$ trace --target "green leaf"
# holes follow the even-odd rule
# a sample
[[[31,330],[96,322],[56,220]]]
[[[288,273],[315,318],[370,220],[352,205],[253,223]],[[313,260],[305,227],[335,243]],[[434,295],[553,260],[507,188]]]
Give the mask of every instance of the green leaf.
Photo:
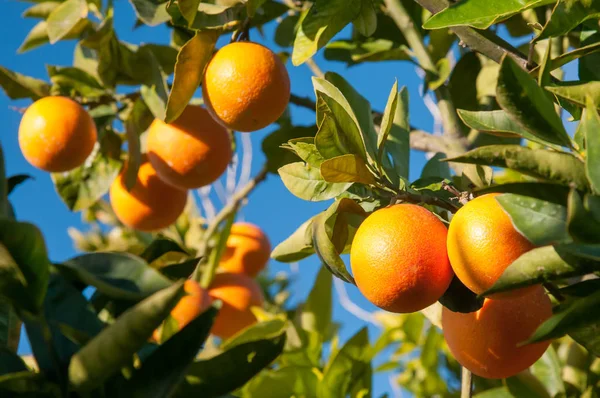
[[[43,45],[49,43],[49,39],[47,31],[47,23],[45,20],[37,23],[29,32],[17,50],[17,53],[23,53],[30,50]]]
[[[600,242],[600,222],[594,219],[594,217],[585,206],[579,193],[575,190],[571,190],[568,199],[567,227],[570,235],[575,242],[590,243],[595,243]]]
[[[578,73],[580,80],[589,81],[600,80],[600,71],[595,67],[600,61],[600,54],[597,53],[600,51],[600,33],[597,32],[589,36],[584,39],[583,34],[582,35],[583,40],[580,48],[565,54],[565,58],[569,57],[567,61],[571,61],[577,58],[580,58],[578,68]]]
[[[275,391],[283,397],[317,397],[317,390],[320,383],[320,373],[319,369],[308,366],[287,366],[264,372],[250,381],[245,390],[248,397],[267,397]]]
[[[159,398],[171,396],[177,391],[198,352],[202,347],[209,334],[215,317],[218,312],[216,308],[212,307],[194,319],[180,331],[170,338],[160,346],[142,363],[142,367],[133,374],[123,389],[123,396],[149,398],[154,397]]]
[[[584,163],[569,153],[552,151],[543,149],[532,149],[515,145],[489,145],[472,150],[458,157],[447,159],[452,162],[475,164],[508,168],[533,177],[585,190],[589,187],[585,172]]]
[[[489,132],[501,136],[508,136],[517,135],[521,137],[548,146],[547,142],[530,133],[520,125],[511,119],[504,110],[484,111],[470,111],[458,109],[458,114],[462,121],[469,127],[478,131]],[[559,148],[552,145],[548,145],[552,147]]]
[[[79,348],[77,344],[63,334],[61,325],[66,325],[90,336],[94,336],[102,329],[103,325],[89,303],[79,290],[78,290],[62,276],[54,271],[50,276],[47,293],[44,302],[44,315],[49,324],[52,335],[52,345],[60,364],[67,364],[71,357]],[[51,371],[55,370],[54,355],[49,350],[43,330],[35,320],[25,318],[25,324],[28,338],[37,363],[42,370]]]
[[[183,248],[176,242],[168,238],[163,237],[159,237],[151,242],[144,250],[139,256],[147,262],[147,263],[151,263],[159,258],[165,254],[174,252],[178,253],[187,254],[187,250]]]
[[[329,128],[339,143],[340,155],[349,153],[358,155],[365,160],[367,159],[364,135],[368,133],[368,123],[373,124],[368,107],[368,103],[357,93],[339,75],[328,74],[328,80],[323,79],[314,77],[312,79],[317,99],[317,123],[321,128],[328,116],[335,120],[335,129]],[[319,137],[319,132],[315,140],[317,148],[321,151]],[[360,107],[361,114],[356,114],[355,110]],[[321,152],[325,158],[336,156],[328,156]],[[365,115],[369,115],[369,119],[365,120]],[[335,83],[328,81],[335,78]]]
[[[378,150],[376,162],[378,166],[381,164],[388,136],[392,128],[395,115],[399,100],[398,83],[396,80],[390,92],[386,106],[383,114],[379,134],[378,132],[377,145]]]
[[[50,94],[50,85],[43,81],[11,71],[1,66],[0,67],[0,84],[8,97],[12,99],[31,98],[33,101]]]
[[[528,397],[551,398],[544,386],[535,376],[527,372],[523,372],[506,379],[506,385],[508,389],[513,395],[515,397]]]
[[[600,1],[596,0],[588,1],[559,1],[554,8],[552,14],[546,23],[541,32],[536,39],[537,41],[551,37],[563,35],[572,30],[586,20],[600,17]]]
[[[355,28],[360,34],[367,37],[373,35],[376,30],[377,26],[377,16],[375,6],[372,0],[362,0],[360,13],[357,18],[352,21]]]
[[[427,370],[437,372],[439,349],[440,345],[443,340],[443,335],[439,332],[435,326],[431,326],[428,330],[425,340],[423,344],[420,357],[422,366]]]
[[[579,258],[571,254],[560,245],[558,246],[545,246],[536,248],[522,255],[509,266],[491,288],[482,294],[487,296],[494,293],[506,291],[541,283],[548,282],[573,276],[584,275],[600,268],[594,261],[587,260]]]
[[[205,67],[212,56],[213,52],[218,36],[218,32],[214,31],[197,32],[188,42],[183,45],[178,54],[172,88],[168,98],[165,122],[170,123],[179,117],[192,98],[202,81]]]
[[[47,68],[48,74],[53,84],[59,89],[68,94],[72,89],[84,97],[98,97],[106,94],[106,90],[102,86],[96,77],[81,69],[74,67],[60,67],[48,65]]]
[[[448,83],[450,94],[453,102],[456,108],[474,111],[479,109],[478,88],[477,81],[482,70],[482,63],[477,53],[473,52],[467,52],[460,58],[454,67]],[[490,89],[495,93],[495,79],[494,77],[493,88],[491,84],[486,85],[486,89]],[[475,78],[475,84],[472,83]]]
[[[156,293],[125,312],[111,325],[102,331],[72,357],[68,370],[70,382],[75,391],[83,392],[90,391],[103,384],[105,380],[117,372],[122,367],[130,363],[134,354],[146,343],[154,331],[169,314],[171,310],[179,300],[183,291],[183,281]]]
[[[318,150],[314,143],[315,139],[312,137],[307,137],[290,140],[288,143],[289,147],[304,161],[309,165],[316,168],[320,168],[321,165],[325,159],[323,157]]]
[[[512,58],[505,56],[502,61],[499,74],[496,94],[498,103],[507,113],[508,117],[541,140],[550,143],[570,147],[571,141],[564,127],[560,118],[556,112],[553,103],[544,91],[531,76],[518,65]]]
[[[454,276],[447,290],[438,301],[445,307],[454,312],[467,313],[477,311],[482,307],[484,299],[473,292],[462,283],[458,277]]]
[[[18,316],[13,306],[8,301],[3,299],[4,300],[0,300],[0,347],[10,352],[15,353],[17,352],[21,337],[22,321]]]
[[[30,175],[26,174],[17,174],[19,175],[14,175],[10,177],[6,180],[6,192],[9,196],[16,187],[29,179],[33,179],[34,178]]]
[[[108,156],[96,147],[95,152],[83,165],[68,172],[51,174],[52,180],[58,193],[62,200],[71,211],[80,211],[89,208],[108,192],[112,183],[118,175],[122,166],[121,162]]]
[[[266,0],[248,0],[246,3],[247,13],[249,17],[254,17],[254,14],[255,16],[257,10],[264,4]]]
[[[353,219],[357,217],[359,222],[367,216],[364,211],[358,204],[352,200],[347,198],[343,198],[337,200],[324,212],[316,216],[313,220],[312,230],[313,236],[313,245],[318,256],[332,273],[339,278],[349,283],[354,283],[352,276],[348,273],[347,269],[340,255],[344,250],[351,239],[348,226]]]
[[[537,328],[535,332],[526,343],[532,343],[560,337],[572,330],[576,330],[579,328],[595,324],[600,318],[600,290],[584,298],[570,300],[566,301],[560,305],[554,315]]]
[[[346,396],[351,390],[354,383],[359,383],[366,373],[370,375],[371,368],[369,350],[368,330],[365,326],[352,336],[340,350],[332,356],[325,368],[322,381],[319,386],[320,396]]]
[[[21,372],[11,373],[1,376],[0,377],[0,392],[3,396],[20,397],[61,397],[61,390],[58,384],[50,381],[47,377],[42,374],[29,371],[23,371]]]
[[[531,373],[537,378],[546,389],[552,398],[565,393],[565,385],[562,378],[562,373],[561,364],[554,348],[551,345],[545,352],[539,360],[534,363],[530,369]]]
[[[507,19],[511,16],[531,8],[538,7],[554,3],[557,0],[468,0],[454,4],[440,12],[434,15],[423,24],[424,29],[437,29],[454,26],[469,26],[478,29],[486,29],[496,23]]]
[[[9,299],[16,308],[22,309],[38,315],[41,310],[46,292],[49,275],[49,261],[43,236],[37,227],[29,223],[23,223],[6,219],[0,219],[0,275],[0,291],[2,295]]]
[[[545,183],[535,181],[537,182],[522,182],[506,183],[473,190],[473,194],[476,196],[480,196],[484,194],[493,192],[504,193],[510,193],[535,198],[540,200],[552,202],[557,204],[561,204],[566,206],[569,189],[567,186],[551,183]]]
[[[0,377],[7,374],[19,372],[28,370],[26,365],[20,356],[4,348],[0,349]]]
[[[47,19],[51,12],[58,7],[62,3],[59,1],[46,1],[33,5],[23,12],[22,17],[36,18]]]
[[[177,4],[182,15],[190,24],[193,23],[194,20],[198,11],[198,8],[202,0],[179,0]]]
[[[162,70],[156,58],[150,50],[145,53],[148,63],[146,67],[150,75],[150,79],[143,84],[140,91],[142,97],[147,106],[155,117],[161,120],[165,120],[166,109],[168,98],[168,93],[166,80]]]
[[[341,40],[330,42],[325,48],[324,55],[327,60],[345,62],[350,66],[360,63],[365,62],[398,61],[406,61],[411,60],[411,53],[409,48],[404,45],[399,45],[394,41],[383,39],[373,39],[361,43],[353,40]]]
[[[167,3],[160,0],[130,0],[131,3],[135,10],[137,17],[147,25],[152,26],[157,26],[167,21],[171,18],[166,8]]]
[[[198,396],[215,397],[232,392],[244,385],[270,364],[282,353],[286,340],[284,332],[276,336],[242,343],[233,347],[222,353],[211,358],[194,362],[189,368],[186,378],[187,383],[183,386],[182,391],[186,396]],[[272,390],[281,393],[280,389]]]
[[[482,392],[477,394],[472,397],[474,398],[514,398],[514,397],[506,387],[497,387]]]
[[[303,63],[311,57],[349,23],[357,18],[361,14],[362,0],[317,0],[308,11],[302,14],[297,34],[294,43],[292,55],[292,61],[293,65],[297,66]]]
[[[442,160],[446,158],[445,154],[441,153],[437,153],[432,157],[430,158],[424,166],[421,172],[421,179],[432,177],[448,178],[448,180],[451,176],[450,168],[447,162],[442,162]]]
[[[321,337],[323,341],[327,341],[331,326],[332,308],[332,274],[326,267],[322,266],[319,271],[312,288],[302,308],[300,316],[300,324],[304,330],[318,333]]]
[[[54,10],[50,14],[47,19],[47,31],[50,44],[54,44],[69,34],[73,28],[75,28],[79,22],[87,17],[88,13],[88,6],[85,0],[66,0]]]
[[[142,159],[140,136],[151,124],[154,118],[149,108],[141,98],[138,98],[130,108],[129,113],[125,119],[125,127],[127,139],[128,154],[127,163],[127,167],[125,171],[125,185],[128,190],[132,189],[137,180],[137,176]]]
[[[398,175],[407,178],[409,174],[410,154],[410,135],[409,112],[409,96],[407,87],[402,87],[398,94],[398,102],[393,119],[393,123],[390,130],[387,140],[385,144],[386,150],[391,156],[393,160],[393,165],[394,169]]]
[[[279,168],[287,164],[295,162],[298,160],[296,154],[281,147],[292,139],[313,137],[313,142],[317,130],[316,126],[297,126],[283,125],[277,130],[267,136],[262,142],[262,149],[267,159],[267,166],[270,172],[276,173]]]
[[[275,30],[274,39],[275,43],[281,47],[291,47],[294,41],[299,19],[300,19],[299,15],[295,14],[286,16],[277,26]]]
[[[333,198],[345,191],[353,184],[351,183],[330,183],[325,181],[321,175],[319,169],[306,165],[302,162],[296,162],[281,167],[278,171],[283,183],[290,192],[301,199],[312,201],[321,201]]]
[[[504,194],[497,197],[496,199],[503,209],[508,215],[516,229],[534,245],[539,246],[561,242],[569,242],[570,238],[567,232],[567,225],[566,223],[567,211],[566,207],[555,203],[544,201],[530,197],[512,194]]]
[[[6,176],[4,153],[1,143],[0,144],[0,217],[10,216],[11,205],[8,199],[9,190],[8,189],[8,182]]]
[[[583,114],[580,127],[585,137],[586,151],[585,164],[586,174],[592,189],[596,193],[600,193],[600,117],[596,109],[596,105],[588,95],[586,103],[586,107]]]
[[[275,247],[271,254],[271,258],[284,263],[292,262],[296,262],[315,253],[312,241],[312,229],[313,217],[305,222],[291,235]]]
[[[371,185],[375,184],[375,179],[365,163],[358,155],[348,154],[328,159],[323,161],[320,168],[321,175],[325,181],[333,183],[353,183],[355,182],[367,185]]]
[[[565,99],[570,102],[583,107],[587,107],[586,98],[589,96],[595,104],[600,104],[600,81],[593,81],[581,84],[572,84],[577,82],[569,82],[559,86],[547,86],[545,89],[558,96]]]
[[[93,286],[112,299],[140,300],[168,287],[172,284],[168,279],[152,268],[141,258],[129,253],[96,252],[77,256],[57,265],[61,272],[71,275],[87,285]]]
[[[442,58],[436,63],[437,75],[430,75],[430,78],[428,80],[428,85],[429,89],[433,90],[437,90],[441,86],[447,81],[452,71],[452,68],[448,59],[446,58]]]

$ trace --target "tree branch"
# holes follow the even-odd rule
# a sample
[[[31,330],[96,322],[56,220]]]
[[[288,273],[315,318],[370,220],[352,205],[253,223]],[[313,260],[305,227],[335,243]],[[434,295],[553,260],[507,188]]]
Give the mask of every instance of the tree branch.
[[[499,64],[502,58],[506,54],[512,58],[522,67],[527,70],[527,57],[507,42],[488,30],[477,30],[470,27],[462,26],[449,28],[460,38],[460,40],[474,51],[481,53]],[[433,14],[438,13],[450,5],[447,0],[414,0],[420,5],[428,10]]]
[[[219,225],[238,209],[242,202],[256,187],[256,186],[266,178],[268,171],[266,163],[257,175],[253,178],[244,186],[232,196],[230,202],[224,207],[223,207],[210,223],[204,234],[204,240],[198,252],[197,256],[201,258],[191,278],[199,282],[203,288],[207,288],[212,281],[218,264],[214,264],[210,267],[200,274],[201,265],[206,261],[209,244],[210,239],[217,229]]]
[[[471,372],[464,367],[462,367],[461,384],[461,398],[471,398],[472,396],[472,376]]]

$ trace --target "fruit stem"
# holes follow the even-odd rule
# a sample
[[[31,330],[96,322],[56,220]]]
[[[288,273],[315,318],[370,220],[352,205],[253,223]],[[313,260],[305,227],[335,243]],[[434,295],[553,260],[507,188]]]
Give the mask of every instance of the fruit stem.
[[[461,398],[471,398],[472,396],[472,373],[468,370],[466,368],[462,367],[461,386]]]
[[[220,212],[216,215],[207,228],[204,234],[204,240],[198,252],[199,261],[191,278],[199,283],[204,289],[209,287],[216,272],[218,262],[210,263],[208,268],[201,272],[201,270],[208,259],[207,255],[209,248],[209,243],[212,236],[216,231],[219,225],[228,218],[231,214],[235,212],[248,195],[254,190],[259,183],[266,179],[268,172],[266,163],[257,175],[253,178],[243,187],[232,196],[230,202],[220,210]]]
[[[250,27],[251,19],[250,17],[247,17],[242,23],[240,27],[234,33],[231,40],[231,43],[238,41],[248,41],[249,39],[249,31]]]

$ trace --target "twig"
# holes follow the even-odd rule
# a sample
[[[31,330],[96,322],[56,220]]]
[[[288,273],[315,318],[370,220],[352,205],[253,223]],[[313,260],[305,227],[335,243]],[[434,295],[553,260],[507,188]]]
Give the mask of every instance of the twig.
[[[461,384],[461,398],[471,398],[472,396],[472,373],[464,367],[462,367]]]
[[[244,20],[242,24],[233,34],[230,42],[234,42],[244,40],[248,40],[249,38],[249,31],[251,20],[250,16]]]
[[[206,220],[210,220],[214,218],[216,214],[215,208],[210,198],[210,192],[212,188],[211,185],[209,185],[198,189],[198,193],[200,197],[205,213]]]
[[[535,57],[535,49],[536,41],[532,39],[529,45],[529,48],[526,66],[527,70],[532,70],[535,66],[534,55]]]
[[[268,173],[268,170],[265,164],[259,173],[237,192],[232,196],[230,201],[227,205],[223,207],[210,223],[204,234],[204,239],[202,244],[199,249],[197,256],[201,258],[192,276],[192,279],[201,282],[201,286],[206,288],[210,285],[216,271],[216,264],[208,268],[200,275],[200,269],[206,258],[209,247],[209,243],[210,239],[222,222],[229,217],[231,213],[235,212],[245,198],[255,189],[257,185],[265,179]]]
[[[325,74],[311,57],[305,63],[314,75],[320,78],[324,78]]]
[[[372,324],[378,327],[381,327],[381,325],[373,315],[373,314],[365,310],[359,306],[350,299],[346,290],[345,283],[341,279],[337,278],[333,278],[334,286],[340,303],[343,308],[350,313],[360,319],[364,321]]]
[[[436,206],[442,208],[451,212],[451,213],[455,213],[458,211],[458,207],[451,204],[443,201],[436,197],[428,196],[421,195],[408,192],[400,192],[395,195],[393,199],[397,201],[410,202],[408,203],[418,204],[423,203]]]

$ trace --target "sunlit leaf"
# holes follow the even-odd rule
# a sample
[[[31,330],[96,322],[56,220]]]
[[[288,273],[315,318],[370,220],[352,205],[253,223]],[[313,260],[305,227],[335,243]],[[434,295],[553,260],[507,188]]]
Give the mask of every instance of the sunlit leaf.
[[[47,19],[47,31],[50,43],[53,44],[65,37],[81,20],[87,17],[88,13],[88,6],[85,0],[67,0],[51,12]]]
[[[0,85],[8,97],[12,99],[30,98],[36,100],[42,97],[49,95],[50,89],[50,85],[43,81],[11,71],[1,66],[0,67]]]
[[[328,332],[331,325],[332,307],[332,273],[325,267],[321,267],[310,292],[305,302],[302,307],[302,311],[300,315],[300,323],[303,329],[316,332],[320,335],[323,341],[327,341]]]
[[[300,162],[296,162],[281,167],[278,171],[283,183],[290,192],[301,199],[313,201],[320,201],[330,199],[347,190],[353,183],[334,183],[326,182],[321,175],[320,170]]]
[[[583,22],[589,19],[600,17],[600,1],[596,0],[588,1],[560,1],[556,3],[551,16],[547,20],[546,24],[543,28],[542,32],[537,36],[536,40],[540,40],[552,37],[563,35],[569,32]]]
[[[351,183],[355,182],[370,185],[375,184],[375,179],[363,160],[356,155],[348,154],[324,160],[321,165],[320,170],[322,176],[325,181],[335,183]]]
[[[596,105],[588,95],[585,110],[582,117],[580,129],[585,138],[586,154],[585,163],[586,173],[592,189],[596,193],[600,193],[600,117],[596,109]]]
[[[315,253],[312,241],[312,227],[313,217],[305,222],[290,236],[275,247],[271,254],[271,258],[284,263],[298,261]]]

